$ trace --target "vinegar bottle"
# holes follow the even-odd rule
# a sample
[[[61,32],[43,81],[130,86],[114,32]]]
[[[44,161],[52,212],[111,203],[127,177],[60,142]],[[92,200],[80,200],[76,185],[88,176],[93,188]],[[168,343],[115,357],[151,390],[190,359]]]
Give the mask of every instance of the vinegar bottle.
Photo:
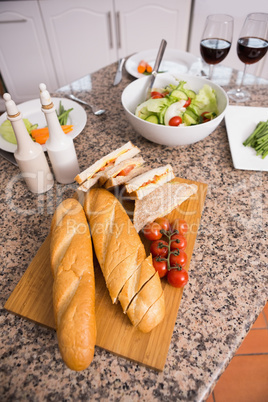
[[[52,101],[49,93],[46,88],[46,85],[42,83],[39,85],[42,110],[45,115],[49,131],[49,138],[46,143],[47,150],[57,182],[64,184],[73,183],[75,176],[80,172],[73,140],[63,132],[56,113],[55,107]]]
[[[17,141],[17,148],[14,155],[27,186],[32,193],[43,193],[49,190],[53,186],[54,182],[53,177],[43,150],[42,146],[32,140],[24,124],[22,116],[15,103],[8,92],[3,95],[7,112],[7,119],[11,122]]]

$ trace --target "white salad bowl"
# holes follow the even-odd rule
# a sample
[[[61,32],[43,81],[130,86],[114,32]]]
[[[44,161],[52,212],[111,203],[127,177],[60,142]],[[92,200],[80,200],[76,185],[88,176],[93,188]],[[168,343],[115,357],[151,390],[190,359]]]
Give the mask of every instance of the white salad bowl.
[[[185,74],[178,74],[162,73],[157,75],[153,88],[163,88],[170,84],[178,85],[179,81],[187,81],[187,88],[197,92],[206,84],[207,84],[215,90],[219,115],[211,121],[197,125],[187,126],[181,126],[175,127],[156,124],[143,120],[135,115],[135,111],[138,105],[145,101],[149,76],[143,77],[132,82],[124,89],[121,97],[121,101],[128,120],[135,130],[138,133],[150,141],[163,145],[170,146],[179,146],[188,145],[202,140],[213,132],[224,118],[229,102],[226,92],[218,85],[204,78]]]

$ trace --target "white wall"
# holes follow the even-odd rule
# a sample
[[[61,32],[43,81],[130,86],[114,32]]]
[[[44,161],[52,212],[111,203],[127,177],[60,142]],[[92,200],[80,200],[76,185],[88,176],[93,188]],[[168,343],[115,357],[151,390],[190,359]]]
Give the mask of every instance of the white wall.
[[[252,12],[264,12],[268,13],[268,0],[194,0],[193,10],[193,14],[188,51],[200,57],[199,45],[206,18],[208,14],[225,13],[234,16],[234,29],[233,40],[230,52],[222,64],[239,70],[243,70],[244,64],[239,59],[236,52],[236,43],[244,21],[247,15]],[[264,59],[254,65],[248,67],[247,72],[261,76],[268,79],[268,52]]]

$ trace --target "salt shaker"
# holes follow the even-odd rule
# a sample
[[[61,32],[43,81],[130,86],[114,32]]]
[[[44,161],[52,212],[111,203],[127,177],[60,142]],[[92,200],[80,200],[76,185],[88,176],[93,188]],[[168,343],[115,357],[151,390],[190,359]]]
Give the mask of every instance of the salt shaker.
[[[45,155],[42,146],[32,140],[24,124],[22,116],[15,103],[8,92],[3,95],[7,112],[7,119],[11,122],[17,141],[17,148],[14,155],[27,186],[32,193],[43,193],[49,190],[53,186],[54,182],[53,176],[51,172]]]
[[[46,143],[46,146],[48,153],[56,179],[59,183],[66,184],[74,182],[74,178],[80,172],[73,140],[63,132],[57,116],[55,108],[45,84],[42,83],[39,85],[42,110],[45,115],[49,131],[49,138]]]

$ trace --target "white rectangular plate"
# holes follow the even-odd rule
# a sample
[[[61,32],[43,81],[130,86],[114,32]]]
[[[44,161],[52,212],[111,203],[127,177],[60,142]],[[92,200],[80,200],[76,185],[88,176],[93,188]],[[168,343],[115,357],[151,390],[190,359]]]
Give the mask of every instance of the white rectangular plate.
[[[236,169],[260,171],[268,171],[268,156],[264,159],[256,155],[256,151],[250,147],[246,147],[242,144],[254,130],[257,124],[261,121],[268,121],[268,108],[241,106],[229,106],[225,116],[225,120],[229,143],[232,156],[233,164]]]

